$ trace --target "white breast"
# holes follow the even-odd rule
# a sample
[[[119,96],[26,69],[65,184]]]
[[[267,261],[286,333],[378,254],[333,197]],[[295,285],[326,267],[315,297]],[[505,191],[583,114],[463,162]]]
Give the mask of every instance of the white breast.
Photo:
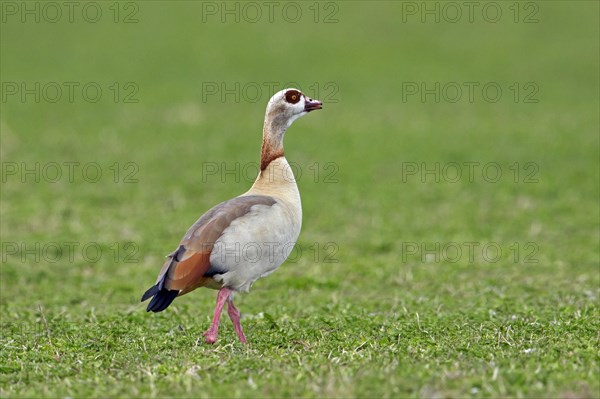
[[[215,275],[214,279],[238,291],[248,291],[254,281],[275,271],[287,258],[293,249],[301,229],[302,215],[300,196],[293,174],[285,158],[281,157],[270,163],[257,179],[252,188],[243,195],[269,195],[277,201],[272,205],[254,205],[249,213],[233,221],[216,242],[210,257],[211,266],[227,272]]]

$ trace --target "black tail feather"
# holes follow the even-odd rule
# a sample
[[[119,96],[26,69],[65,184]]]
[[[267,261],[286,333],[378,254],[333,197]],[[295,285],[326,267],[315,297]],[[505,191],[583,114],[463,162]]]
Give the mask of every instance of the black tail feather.
[[[179,294],[180,290],[169,290],[164,287],[169,271],[181,258],[186,249],[184,245],[180,245],[177,250],[167,256],[168,260],[163,267],[157,283],[146,291],[141,298],[141,302],[143,302],[151,297],[153,297],[148,306],[147,311],[159,312],[167,308]]]
[[[168,290],[163,288],[162,291],[159,287],[159,284],[156,284],[146,291],[142,297],[141,302],[145,301],[151,297],[153,297],[148,306],[147,311],[159,312],[167,308],[177,296],[180,292],[177,290]]]
[[[147,300],[149,298],[155,295],[159,292],[158,284],[157,284],[153,286],[144,293],[141,299],[141,302],[143,302]]]
[[[153,295],[153,297],[148,306],[146,311],[158,312],[162,311],[168,307],[179,294],[179,290],[168,290],[164,289],[159,291],[157,286],[154,286],[144,294],[144,297],[149,297]],[[154,287],[155,289],[153,294],[149,294]]]

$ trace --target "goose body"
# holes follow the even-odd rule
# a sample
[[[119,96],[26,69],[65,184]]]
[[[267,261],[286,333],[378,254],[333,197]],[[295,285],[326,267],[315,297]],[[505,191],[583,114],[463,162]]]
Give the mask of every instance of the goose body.
[[[255,186],[244,195],[237,197],[237,201],[246,202],[253,205],[249,208],[249,212],[233,221],[217,241],[210,257],[210,263],[215,269],[228,270],[226,273],[214,276],[218,281],[237,291],[247,292],[253,282],[275,271],[288,257],[299,235],[302,221],[302,214],[300,197],[295,180],[287,181],[283,178],[279,181],[269,181],[271,176],[284,176],[291,171],[285,158],[281,157],[271,162]],[[278,190],[268,190],[272,185]]]
[[[152,298],[146,311],[159,312],[167,308],[177,296],[183,295],[199,287],[219,289],[212,325],[204,335],[208,343],[216,342],[220,317],[224,303],[228,303],[228,312],[240,340],[246,342],[240,323],[240,314],[233,304],[233,292],[247,292],[255,281],[274,272],[289,256],[299,235],[302,222],[302,213],[300,195],[291,168],[284,155],[283,140],[285,132],[294,120],[313,110],[322,108],[321,102],[308,98],[297,89],[285,89],[275,94],[268,103],[264,123],[260,173],[251,188],[246,193],[216,205],[199,218],[188,230],[175,251],[168,255],[155,283],[142,297],[142,301]]]

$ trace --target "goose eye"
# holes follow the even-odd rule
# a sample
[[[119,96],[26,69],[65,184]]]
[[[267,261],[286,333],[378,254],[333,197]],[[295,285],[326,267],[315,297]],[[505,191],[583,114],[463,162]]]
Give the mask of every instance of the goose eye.
[[[285,98],[288,103],[295,104],[300,100],[300,94],[299,92],[294,90],[289,90],[291,91],[286,92]]]

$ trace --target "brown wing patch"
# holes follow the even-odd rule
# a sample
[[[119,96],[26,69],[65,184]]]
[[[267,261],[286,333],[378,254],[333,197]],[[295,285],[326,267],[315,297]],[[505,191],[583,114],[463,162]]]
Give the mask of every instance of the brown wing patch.
[[[210,251],[200,252],[196,252],[188,251],[192,254],[184,260],[177,263],[175,267],[171,267],[167,275],[167,279],[166,288],[170,290],[183,290],[187,287],[192,286],[201,279],[210,266]]]

